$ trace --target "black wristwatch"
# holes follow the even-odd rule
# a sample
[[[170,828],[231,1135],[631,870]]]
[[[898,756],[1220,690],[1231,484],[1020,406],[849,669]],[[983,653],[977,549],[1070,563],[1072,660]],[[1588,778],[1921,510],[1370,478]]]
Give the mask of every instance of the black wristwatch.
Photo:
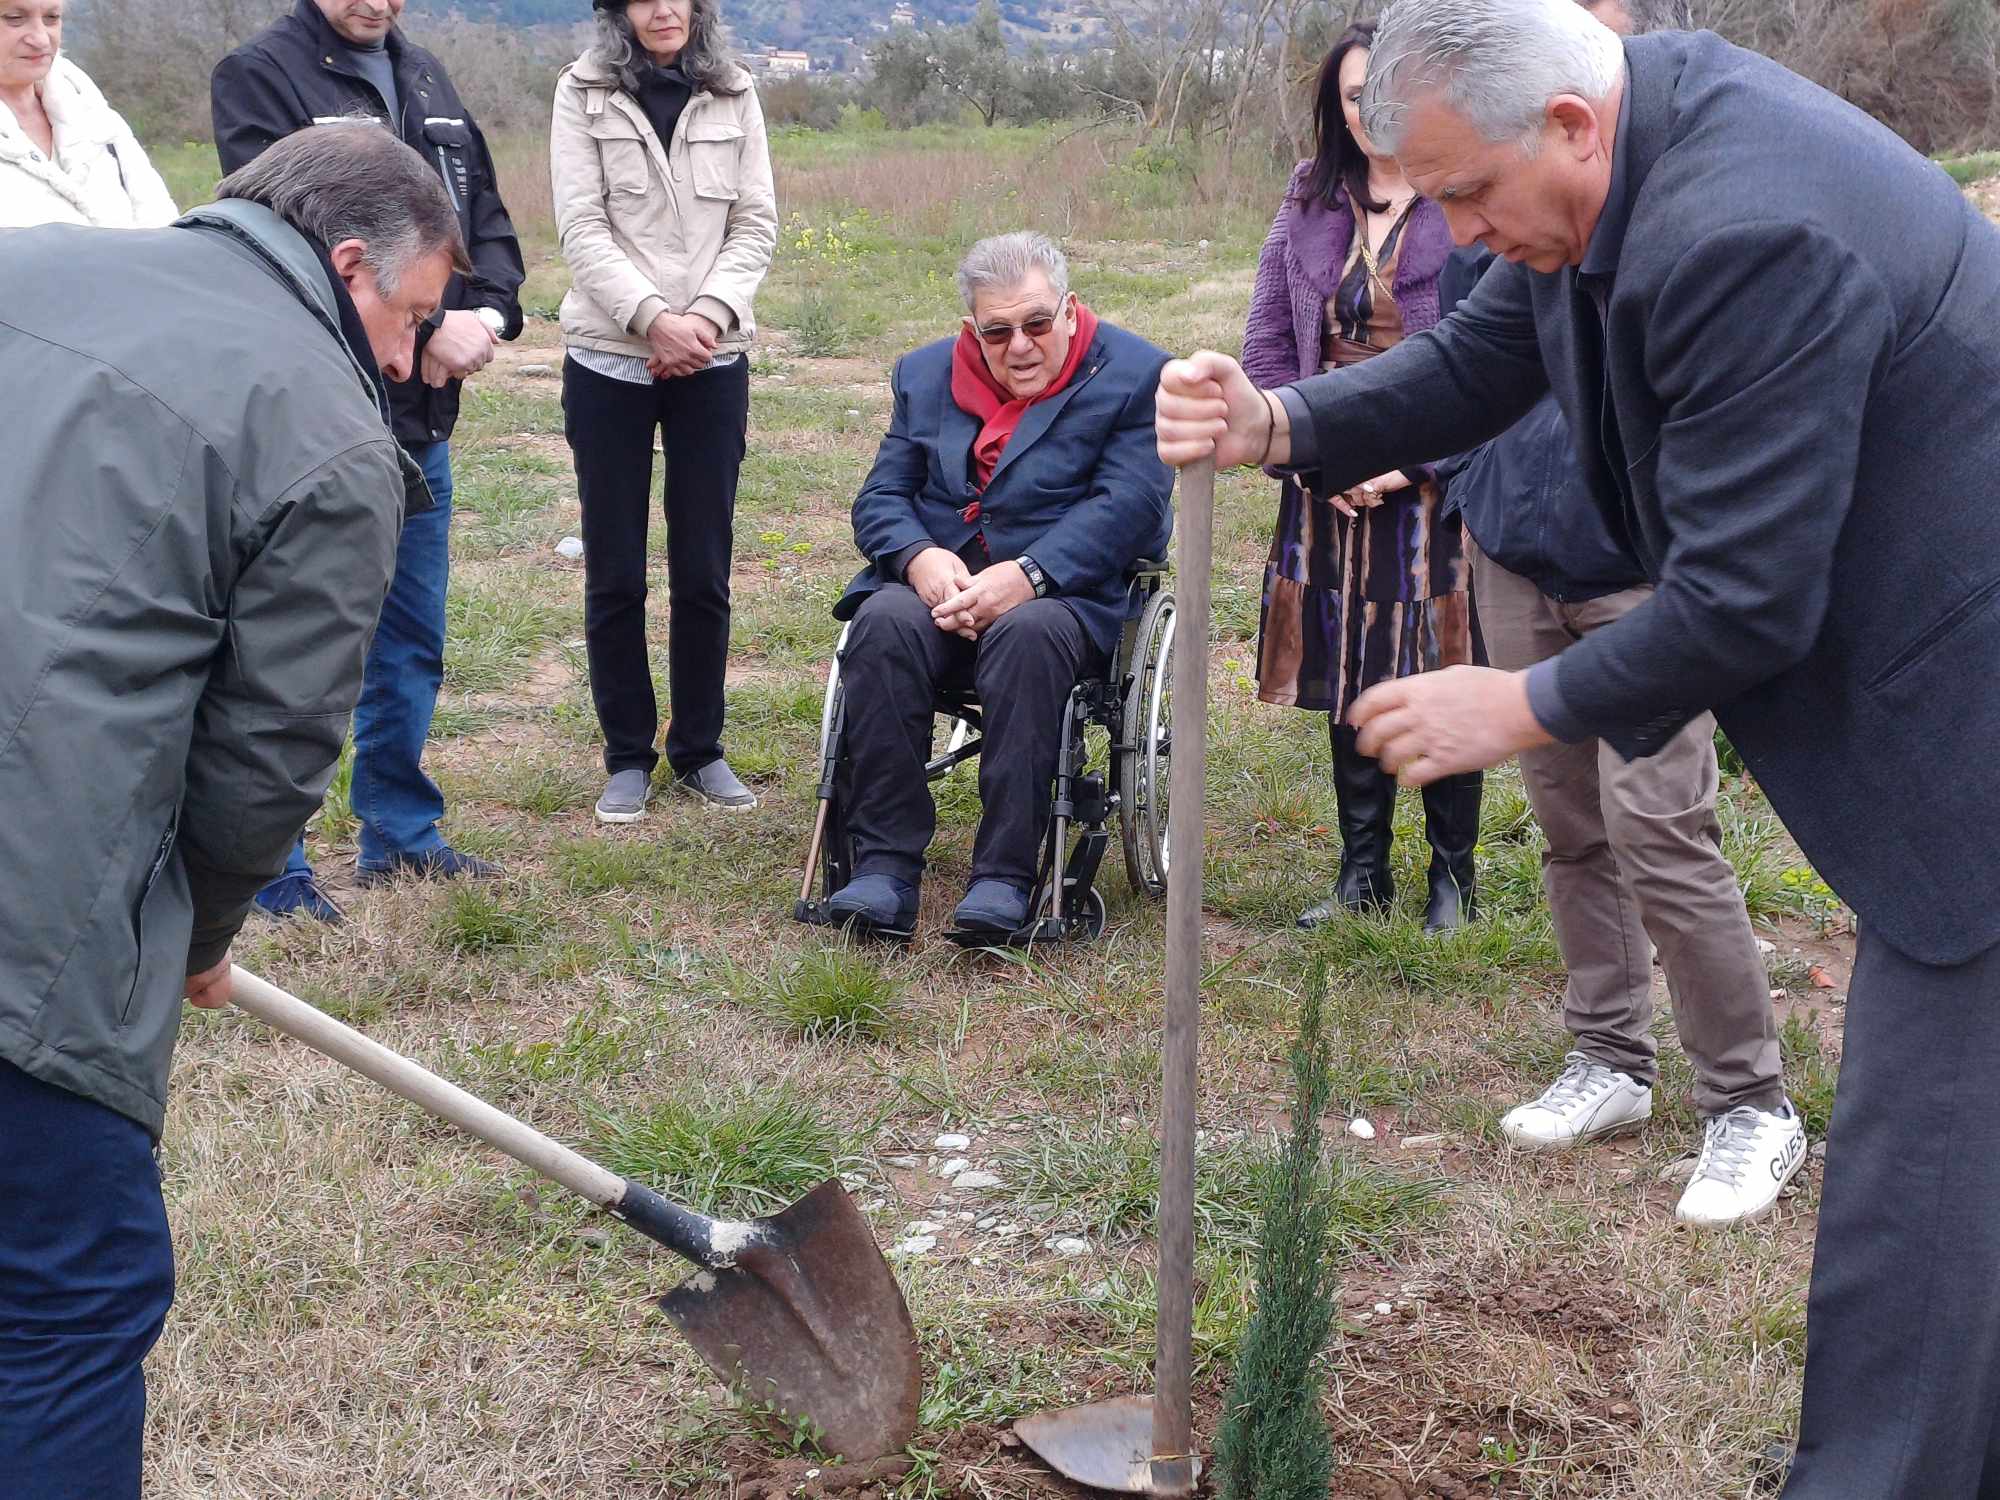
[[[1044,597],[1048,594],[1049,585],[1046,575],[1040,567],[1030,556],[1022,555],[1015,560],[1032,587],[1036,598]]]

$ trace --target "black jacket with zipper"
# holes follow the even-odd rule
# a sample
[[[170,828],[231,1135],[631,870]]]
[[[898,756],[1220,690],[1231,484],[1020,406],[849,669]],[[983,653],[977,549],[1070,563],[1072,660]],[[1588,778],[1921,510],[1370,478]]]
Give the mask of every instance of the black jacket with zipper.
[[[312,124],[363,113],[387,121],[387,105],[354,65],[344,43],[311,0],[298,0],[296,7],[222,60],[211,78],[212,125],[222,169],[227,174],[250,162],[276,141]],[[471,278],[452,277],[441,310],[495,309],[505,320],[502,338],[517,337],[523,322],[517,294],[526,273],[515,230],[499,194],[492,160],[484,139],[437,58],[392,30],[386,42],[402,107],[396,133],[437,168],[458,211],[461,232],[475,270]],[[392,430],[406,447],[449,439],[459,411],[459,382],[434,390],[417,377],[390,387]],[[420,334],[419,356],[429,333]]]

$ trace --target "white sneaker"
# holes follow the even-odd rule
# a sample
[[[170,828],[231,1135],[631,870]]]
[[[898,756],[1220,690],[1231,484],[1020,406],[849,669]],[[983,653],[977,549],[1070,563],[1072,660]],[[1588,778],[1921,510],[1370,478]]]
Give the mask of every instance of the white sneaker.
[[[1510,1143],[1528,1149],[1565,1148],[1593,1139],[1637,1131],[1651,1118],[1652,1088],[1577,1052],[1569,1053],[1562,1075],[1537,1099],[1511,1109],[1501,1120],[1501,1131]]]
[[[1692,1177],[1677,1207],[1676,1216],[1683,1223],[1703,1227],[1717,1227],[1756,1220],[1771,1211],[1784,1187],[1807,1160],[1807,1142],[1801,1118],[1787,1102],[1776,1111],[1764,1111],[1746,1104],[1706,1120],[1704,1143]]]

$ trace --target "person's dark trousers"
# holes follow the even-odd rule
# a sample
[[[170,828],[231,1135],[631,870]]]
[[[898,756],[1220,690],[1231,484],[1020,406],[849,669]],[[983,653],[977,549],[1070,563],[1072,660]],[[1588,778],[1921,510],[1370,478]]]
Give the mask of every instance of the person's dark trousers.
[[[605,741],[606,773],[655,768],[658,713],[646,639],[647,545],[655,431],[661,432],[665,469],[671,717],[664,749],[673,772],[686,775],[720,758],[730,623],[730,574],[737,484],[746,446],[749,387],[748,361],[740,358],[725,366],[644,386],[601,375],[567,358],[563,368],[565,431],[575,459],[585,550],[585,632],[593,698]]]
[[[1864,926],[1849,993],[1841,1070],[1830,1130],[1808,1313],[1808,1342],[1799,1448],[1783,1500],[2000,1500],[2000,1099],[2000,948],[1953,967],[1924,966],[1898,952]]]
[[[973,849],[971,879],[996,878],[1028,888],[1037,874],[1040,844],[1049,820],[1064,706],[1074,685],[1099,659],[1075,614],[1057,598],[1032,599],[997,618],[976,643],[939,629],[914,589],[899,583],[885,585],[865,600],[854,618],[840,659],[845,698],[842,773],[856,874],[879,873],[914,883],[921,878],[936,813],[923,767],[931,754],[934,691],[971,683],[982,708],[984,744],[978,760],[982,818]]]
[[[442,793],[421,765],[442,680],[449,570],[449,535],[453,488],[448,442],[438,442],[407,450],[422,468],[434,501],[431,508],[406,516],[399,538],[396,566],[364,668],[363,687],[353,715],[354,756],[349,799],[360,824],[358,866],[365,869],[386,869],[400,857],[416,857],[445,846],[437,825],[445,810]],[[302,837],[283,872],[265,891],[275,894],[286,882],[313,878]]]
[[[142,1363],[160,1332],[173,1296],[172,1246],[149,1136],[143,1126],[98,1104],[43,1082],[0,1060],[0,1491],[11,1500],[138,1500],[146,1400]]]

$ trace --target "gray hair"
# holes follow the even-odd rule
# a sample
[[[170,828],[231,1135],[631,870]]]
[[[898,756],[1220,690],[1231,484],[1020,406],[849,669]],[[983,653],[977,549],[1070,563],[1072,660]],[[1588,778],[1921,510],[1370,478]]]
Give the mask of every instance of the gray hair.
[[[1598,101],[1611,93],[1623,76],[1624,58],[1621,39],[1571,0],[1397,0],[1382,18],[1373,46],[1360,107],[1363,127],[1380,150],[1396,155],[1410,106],[1431,92],[1489,141],[1519,141],[1527,151],[1535,148],[1549,99],[1567,93]]]
[[[1024,230],[993,236],[975,242],[961,262],[956,273],[957,286],[967,312],[972,312],[976,295],[981,291],[1010,290],[1021,285],[1032,270],[1041,269],[1058,298],[1068,292],[1067,260],[1054,242],[1040,232]]]
[[[436,170],[371,116],[310,126],[284,138],[219,183],[216,198],[258,202],[328,249],[349,239],[362,241],[363,260],[384,295],[393,295],[402,276],[419,262],[445,250],[459,274],[470,273],[455,208]]]
[[[706,89],[719,95],[734,96],[744,92],[740,66],[719,10],[719,0],[691,0],[689,38],[676,60],[697,90]],[[623,3],[594,9],[595,35],[584,56],[617,78],[620,88],[636,97],[649,58],[632,29]]]

